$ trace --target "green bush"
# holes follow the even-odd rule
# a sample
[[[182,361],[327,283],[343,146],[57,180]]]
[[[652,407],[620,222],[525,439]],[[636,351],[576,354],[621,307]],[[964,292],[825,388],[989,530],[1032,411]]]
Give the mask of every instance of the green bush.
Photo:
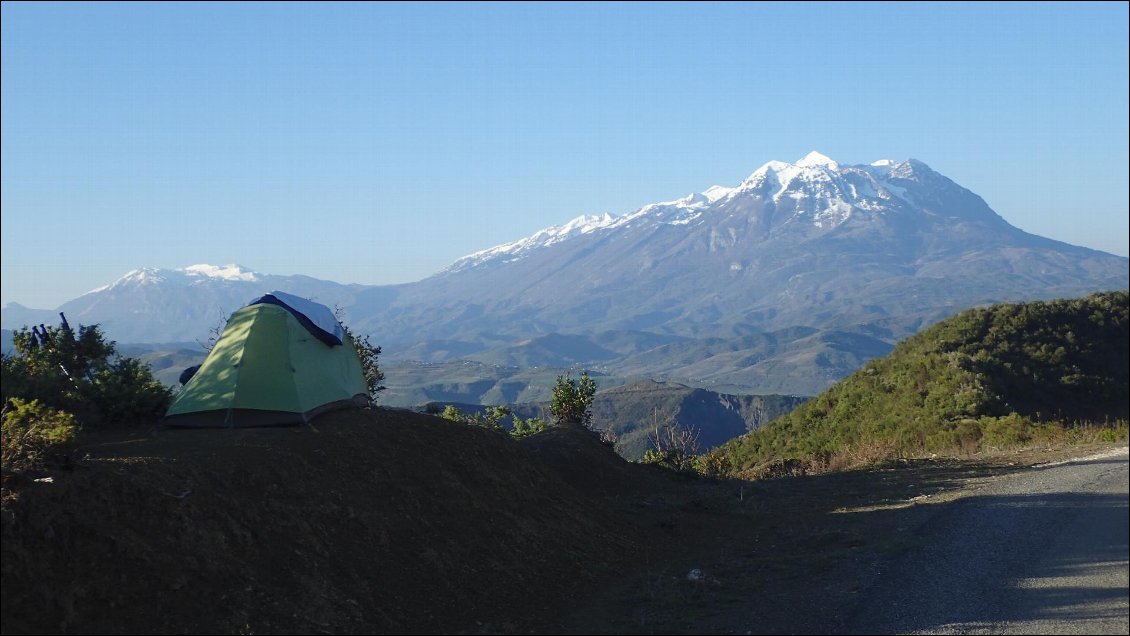
[[[513,420],[513,427],[511,431],[512,436],[519,439],[525,437],[544,431],[546,426],[545,421],[540,418],[534,417],[524,419],[514,415]]]
[[[1029,419],[1021,416],[1015,412],[1003,417],[983,417],[979,422],[984,434],[982,441],[983,445],[993,447],[1004,448],[1020,446],[1032,440],[1032,425]]]
[[[370,400],[375,404],[379,393],[387,388],[382,384],[386,376],[379,367],[378,360],[381,353],[381,347],[371,344],[368,334],[358,338],[343,322],[342,326],[345,336],[352,343],[360,358]]]
[[[5,401],[16,398],[26,401],[37,401],[47,407],[72,414],[85,430],[131,427],[155,422],[166,411],[173,393],[153,377],[150,367],[135,359],[116,355],[114,343],[105,339],[97,325],[80,327],[77,335],[64,320],[62,327],[24,328],[13,332],[13,341],[17,354],[2,358],[2,396]]]
[[[677,472],[693,472],[697,473],[696,466],[696,456],[688,454],[681,449],[675,448],[664,449],[666,450],[647,449],[639,463],[656,465],[673,470]]]
[[[715,452],[709,452],[692,458],[693,468],[699,475],[710,478],[720,478],[732,474],[733,470],[733,466],[729,457],[723,453]]]
[[[0,428],[3,473],[8,474],[40,469],[53,466],[65,466],[71,463],[76,447],[75,439],[78,428],[74,418],[71,414],[48,407],[35,400],[28,402],[17,397],[5,401]]]
[[[570,375],[561,375],[556,378],[556,384],[553,390],[550,407],[552,413],[557,424],[576,424],[589,427],[591,422],[591,406],[596,390],[596,382],[588,376],[587,372],[582,372],[578,380],[574,380]]]
[[[168,408],[170,392],[162,383],[154,378],[148,367],[137,359],[120,357],[95,371],[84,390],[85,396],[96,405],[103,425],[131,427],[153,423],[163,415]]]
[[[453,405],[447,405],[439,416],[451,421],[485,428],[498,431],[503,431],[502,421],[511,414],[511,410],[504,406],[495,406],[487,407],[485,411],[468,415]]]

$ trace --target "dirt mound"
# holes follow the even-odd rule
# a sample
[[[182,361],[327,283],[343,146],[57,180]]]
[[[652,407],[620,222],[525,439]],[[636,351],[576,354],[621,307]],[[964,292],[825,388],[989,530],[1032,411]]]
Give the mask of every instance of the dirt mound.
[[[943,491],[980,476],[1058,457],[1061,450],[989,463],[922,460],[864,471],[752,482],[681,481],[658,469],[626,463],[584,429],[556,428],[518,443],[504,434],[409,412],[381,410],[328,414],[309,427],[266,429],[163,430],[87,440],[76,468],[3,484],[0,633],[829,633],[908,529],[929,518],[929,502],[944,500]]]
[[[588,466],[601,484],[627,476],[633,468],[584,431],[553,431],[527,442],[533,453],[504,434],[399,410],[330,413],[310,427],[261,429],[159,430],[140,436],[93,440],[78,468],[8,488],[3,521],[3,632],[244,633],[516,631],[572,603],[594,580],[616,574],[645,541],[646,529],[632,516],[607,505],[578,476]],[[558,474],[573,452],[573,468]]]
[[[650,489],[670,487],[671,477],[669,472],[654,467],[631,464],[615,452],[611,445],[600,440],[599,434],[579,426],[563,425],[549,428],[541,434],[522,439],[520,443],[537,457],[540,464],[551,471],[568,484],[587,493],[615,495],[644,492]]]

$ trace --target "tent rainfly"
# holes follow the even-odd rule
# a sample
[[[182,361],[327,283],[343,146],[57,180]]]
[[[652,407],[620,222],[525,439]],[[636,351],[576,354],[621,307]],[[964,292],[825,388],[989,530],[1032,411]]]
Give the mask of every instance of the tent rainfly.
[[[327,411],[345,407],[363,407],[369,404],[367,386],[358,354],[331,311],[325,306],[291,294],[275,291],[253,301],[233,314],[228,321],[221,336],[199,369],[183,387],[166,414],[164,423],[169,426],[192,427],[246,427],[302,424]]]

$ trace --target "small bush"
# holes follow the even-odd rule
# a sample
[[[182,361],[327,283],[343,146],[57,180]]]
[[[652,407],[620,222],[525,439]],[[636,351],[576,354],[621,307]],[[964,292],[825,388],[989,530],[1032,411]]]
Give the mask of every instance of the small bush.
[[[343,330],[345,338],[355,349],[361,362],[363,374],[365,378],[371,405],[376,404],[379,393],[387,388],[383,383],[385,375],[379,366],[379,357],[382,351],[381,347],[371,344],[369,335],[359,335],[353,332],[345,323],[344,317],[345,311],[339,306],[335,306],[334,314]]]
[[[680,472],[699,472],[696,468],[696,456],[699,450],[699,432],[697,428],[680,428],[673,419],[662,420],[656,411],[652,411],[652,432],[649,437],[653,447],[645,452],[641,463],[659,465]]]
[[[553,390],[550,408],[557,424],[578,424],[587,428],[591,426],[591,406],[596,390],[596,382],[588,376],[587,372],[582,372],[578,380],[574,380],[570,375],[561,375],[556,378],[556,384]]]
[[[37,401],[42,405],[71,415],[87,429],[127,428],[156,422],[168,407],[172,392],[153,377],[150,368],[139,360],[118,355],[113,342],[105,339],[98,326],[81,326],[76,333],[64,320],[61,327],[41,327],[17,329],[12,336],[17,355],[2,357],[2,394],[4,400],[18,398],[24,402]]]
[[[508,407],[496,406],[487,407],[485,411],[468,415],[453,405],[447,405],[439,416],[451,421],[498,431],[503,431],[502,420],[511,415],[511,411]]]
[[[1029,419],[1014,413],[1001,417],[986,417],[980,418],[979,423],[983,432],[982,445],[988,447],[1008,448],[1024,445],[1032,440],[1032,425]]]
[[[512,436],[519,439],[525,437],[544,431],[546,426],[545,421],[540,418],[534,417],[524,419],[514,415],[513,420],[513,429],[510,431]]]
[[[71,463],[76,447],[76,436],[78,428],[73,415],[43,405],[37,400],[27,401],[17,398],[13,398],[4,403],[1,428],[3,473],[10,474],[56,466],[66,466]]]
[[[163,415],[170,403],[171,391],[160,382],[154,378],[148,367],[135,358],[118,358],[90,375],[91,379],[83,392],[90,401],[97,406],[101,423],[121,427],[132,427],[153,423]]]
[[[733,466],[729,457],[722,453],[709,452],[702,455],[695,456],[692,461],[694,470],[701,476],[709,478],[721,478],[730,475],[733,471]]]

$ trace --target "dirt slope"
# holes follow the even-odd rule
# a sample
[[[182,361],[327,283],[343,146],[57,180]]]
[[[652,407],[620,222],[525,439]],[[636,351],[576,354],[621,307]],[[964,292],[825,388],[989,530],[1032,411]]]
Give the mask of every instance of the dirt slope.
[[[502,434],[397,410],[331,413],[308,428],[221,430],[158,430],[125,438],[93,440],[78,468],[49,475],[52,481],[12,484],[3,525],[3,631],[166,633],[444,631],[511,629],[584,593],[590,582],[629,561],[646,533],[638,520],[564,482],[531,452]],[[583,431],[555,431],[555,435],[582,439],[574,450],[578,464],[631,468]],[[649,471],[655,481],[667,476]]]
[[[941,491],[980,473],[1013,469],[1019,459],[986,463],[923,461],[845,474],[754,483],[687,480],[656,468],[628,464],[584,429],[556,428],[519,443],[502,434],[401,410],[329,413],[311,427],[240,430],[157,430],[88,440],[76,468],[4,483],[1,628],[4,633],[488,633],[804,632],[821,629],[825,597],[848,597],[867,582],[863,565],[882,558],[901,526],[891,512],[839,515],[844,506],[866,509]],[[687,571],[703,567],[704,578],[690,582]]]

